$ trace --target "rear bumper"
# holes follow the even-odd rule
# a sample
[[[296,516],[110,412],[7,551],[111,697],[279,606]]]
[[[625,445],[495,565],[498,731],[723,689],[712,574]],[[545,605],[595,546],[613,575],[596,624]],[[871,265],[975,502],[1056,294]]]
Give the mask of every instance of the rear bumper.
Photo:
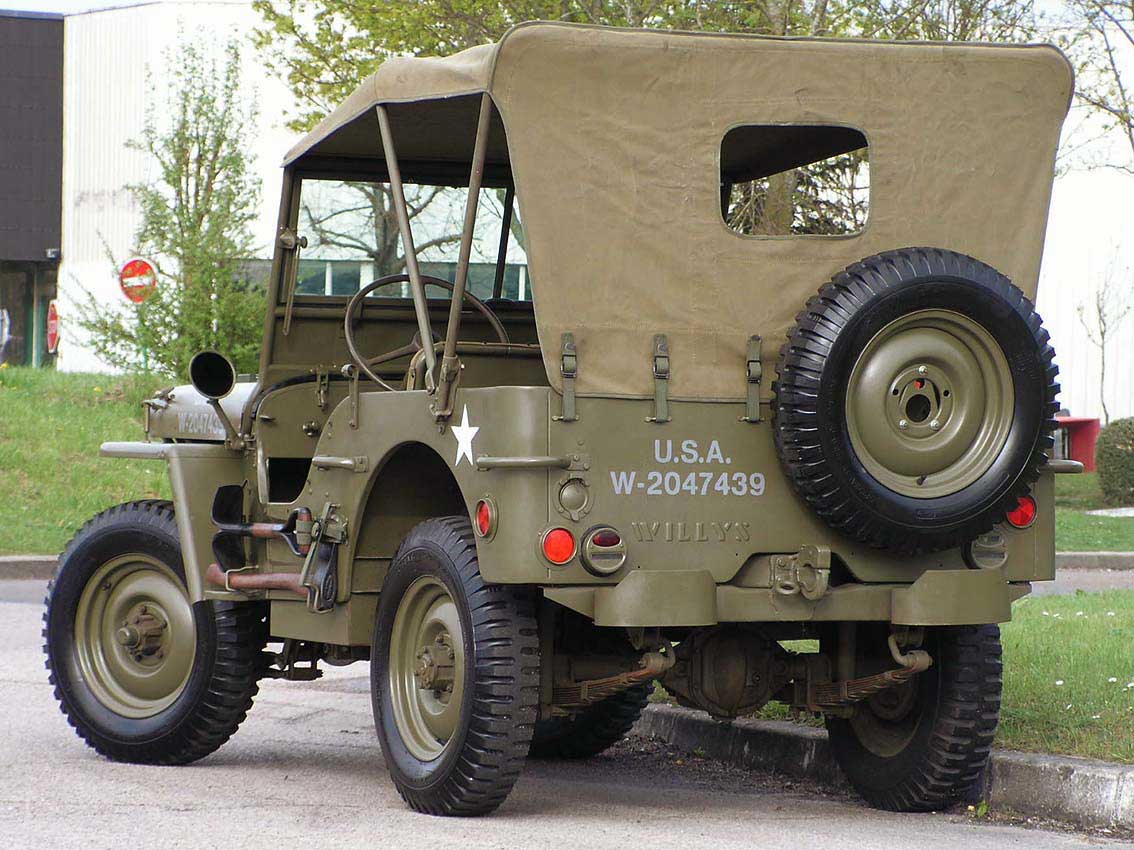
[[[784,596],[769,588],[755,588],[716,583],[707,571],[634,571],[616,586],[592,586],[544,587],[545,597],[591,618],[599,626],[653,627],[710,625],[722,622],[757,622],[880,621],[913,626],[961,625],[1006,622],[1011,619],[1011,603],[1031,591],[1029,582],[1007,582],[1001,570],[928,570],[911,584],[849,584],[833,588],[813,602],[798,595]]]

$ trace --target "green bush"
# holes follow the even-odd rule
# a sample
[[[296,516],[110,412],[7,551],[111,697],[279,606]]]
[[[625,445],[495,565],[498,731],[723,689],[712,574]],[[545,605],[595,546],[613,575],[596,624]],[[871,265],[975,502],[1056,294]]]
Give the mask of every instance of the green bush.
[[[1096,448],[1096,459],[1100,487],[1107,502],[1114,505],[1134,505],[1134,418],[1124,418],[1112,422],[1101,431]]]

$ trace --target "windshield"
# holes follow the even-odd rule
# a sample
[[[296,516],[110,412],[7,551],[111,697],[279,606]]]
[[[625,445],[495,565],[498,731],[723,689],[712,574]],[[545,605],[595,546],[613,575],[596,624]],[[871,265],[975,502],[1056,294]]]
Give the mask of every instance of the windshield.
[[[404,248],[398,231],[391,191],[388,183],[306,178],[302,179],[297,232],[308,239],[308,247],[301,252],[296,292],[299,297],[349,296],[378,278],[406,272]],[[404,188],[420,273],[454,282],[468,188],[407,184]],[[506,217],[506,190],[493,188],[480,191],[467,285],[472,294],[484,300],[494,297],[501,236]],[[513,209],[508,226],[501,286],[497,297],[519,301],[531,300],[522,228],[518,207]],[[374,291],[374,298],[409,299],[409,283],[398,283]],[[447,299],[450,293],[438,286],[427,287],[428,298]]]

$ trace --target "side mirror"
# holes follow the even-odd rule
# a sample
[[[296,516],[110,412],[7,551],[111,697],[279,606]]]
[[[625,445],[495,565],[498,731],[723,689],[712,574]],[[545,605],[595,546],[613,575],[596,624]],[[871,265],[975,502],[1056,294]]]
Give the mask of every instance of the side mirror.
[[[227,396],[232,390],[236,382],[236,369],[230,360],[216,351],[206,350],[198,353],[191,359],[189,367],[189,376],[192,385],[200,394],[211,400],[218,400]]]
[[[189,376],[192,385],[197,392],[204,396],[218,417],[226,433],[226,443],[230,448],[237,449],[244,447],[244,442],[231,421],[220,405],[220,400],[231,392],[236,382],[236,371],[231,361],[216,351],[206,350],[195,354],[189,364]]]

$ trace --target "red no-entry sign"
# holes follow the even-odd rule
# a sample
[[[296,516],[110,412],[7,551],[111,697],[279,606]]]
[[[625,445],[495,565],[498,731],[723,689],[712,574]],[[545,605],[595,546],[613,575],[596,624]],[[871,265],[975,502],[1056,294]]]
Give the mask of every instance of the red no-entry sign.
[[[119,274],[120,286],[124,295],[134,303],[141,303],[155,291],[157,286],[156,271],[150,262],[142,258],[132,258],[124,264]]]
[[[46,343],[48,353],[52,354],[56,353],[60,337],[59,316],[56,302],[53,298],[48,304],[46,318]]]

